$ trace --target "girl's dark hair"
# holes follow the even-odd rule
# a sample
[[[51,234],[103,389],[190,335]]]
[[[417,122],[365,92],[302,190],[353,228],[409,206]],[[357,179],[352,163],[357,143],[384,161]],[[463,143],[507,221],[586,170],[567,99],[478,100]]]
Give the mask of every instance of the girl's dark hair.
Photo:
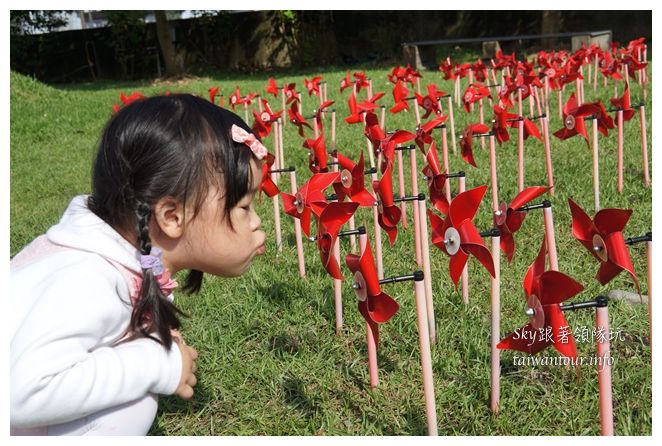
[[[250,164],[252,153],[245,145],[236,143],[231,138],[230,130],[233,124],[252,132],[246,123],[235,114],[196,96],[185,94],[175,94],[138,100],[122,108],[108,121],[102,134],[92,172],[92,193],[88,201],[88,208],[113,228],[124,232],[134,230],[141,254],[149,255],[152,247],[148,229],[154,206],[160,198],[168,196],[181,200],[186,210],[188,202],[192,203],[193,217],[197,215],[206,197],[208,187],[213,184],[224,192],[225,204],[224,218],[232,229],[230,211],[248,192],[253,179]],[[145,336],[161,343],[169,350],[172,343],[171,329],[179,328],[181,311],[162,294],[152,268],[143,270],[143,281],[138,300],[134,305],[129,328],[130,338]],[[182,288],[188,292],[198,292],[202,286],[203,272],[191,269]]]

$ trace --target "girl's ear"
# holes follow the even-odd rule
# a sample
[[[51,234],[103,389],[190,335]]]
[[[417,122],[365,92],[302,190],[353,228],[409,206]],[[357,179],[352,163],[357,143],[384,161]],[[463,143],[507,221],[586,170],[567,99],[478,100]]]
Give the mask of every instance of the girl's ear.
[[[180,201],[172,197],[163,197],[157,201],[154,207],[153,215],[153,219],[163,233],[170,238],[177,239],[183,235],[184,229],[184,206]]]

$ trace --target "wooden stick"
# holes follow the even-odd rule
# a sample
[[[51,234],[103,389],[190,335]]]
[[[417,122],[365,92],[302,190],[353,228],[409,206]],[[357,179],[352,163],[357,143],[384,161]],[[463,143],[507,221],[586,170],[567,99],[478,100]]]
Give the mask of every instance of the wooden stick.
[[[492,237],[492,255],[495,273],[495,277],[491,279],[491,292],[490,296],[491,304],[491,390],[490,407],[493,413],[497,414],[499,412],[500,390],[500,350],[496,347],[500,340],[500,236]]]
[[[641,136],[642,158],[642,163],[644,183],[646,187],[650,187],[651,183],[649,175],[648,158],[647,142],[646,129],[646,124],[644,104],[640,108],[640,118]]]
[[[596,307],[596,328],[597,332],[607,334],[603,336],[598,336],[597,348],[598,364],[598,380],[601,423],[601,435],[606,436],[614,436],[612,391],[611,368],[610,343],[609,336],[609,325],[608,306]]]
[[[451,98],[449,95],[447,98],[447,104],[449,112],[449,116],[451,128],[451,138],[453,150],[453,155],[457,155],[456,140],[455,133],[453,108]]]
[[[298,218],[294,218],[295,235],[296,241],[299,273],[300,277],[305,277],[305,265],[303,248],[301,223]],[[290,188],[292,195],[296,195],[297,190],[296,178],[295,171],[290,171]]]
[[[647,276],[648,298],[649,327],[649,341],[651,348],[651,361],[652,359],[652,274],[653,270],[652,255],[652,241],[646,241],[647,265]]]
[[[598,136],[598,122],[596,118],[592,119],[593,132],[592,130],[593,142],[593,177],[594,195],[595,211],[596,213],[601,209],[600,204],[599,171],[599,159]]]
[[[469,301],[469,291],[468,270],[468,266],[466,263],[461,274],[462,292],[462,298],[465,305],[467,305]],[[459,193],[465,192],[465,178],[466,177],[462,176],[458,178],[459,184]]]
[[[444,173],[447,174],[449,173],[449,167],[447,135],[447,129],[445,125],[442,128],[442,154],[444,169]],[[445,185],[445,192],[447,200],[449,204],[451,200],[450,179],[446,178]]]
[[[549,192],[551,196],[555,195],[554,183],[553,178],[553,170],[552,165],[549,132],[548,115],[544,116],[541,120],[543,131],[544,143],[546,162],[546,168],[548,181],[548,185],[550,188]]]
[[[618,134],[617,139],[617,164],[618,176],[617,189],[620,194],[623,190],[623,111],[618,109],[617,114],[617,130]]]
[[[279,88],[281,91],[282,102],[283,118],[283,125],[284,127],[287,123],[288,119],[284,118],[287,114],[286,105],[286,101],[284,87],[279,87]]]
[[[398,172],[399,193],[401,197],[405,196],[405,180],[404,176],[403,155],[402,150],[397,150]],[[402,227],[407,229],[408,225],[406,215],[406,201],[401,201],[400,203],[401,213]],[[400,146],[400,144],[397,145]]]
[[[479,101],[479,115],[480,123],[484,125],[484,115],[483,100],[482,97]],[[485,148],[485,143],[484,138],[480,138],[481,148],[483,151]]]
[[[429,236],[427,222],[427,216],[425,200],[418,200],[419,216],[419,221],[420,225],[418,229],[420,233],[424,273],[424,279],[426,302],[426,310],[429,327],[430,341],[432,344],[436,344],[436,331],[434,307],[433,301],[432,280],[430,264],[429,245]]]
[[[497,174],[496,157],[495,138],[493,134],[489,136],[490,162],[490,172],[491,180],[492,198],[493,212],[495,212],[499,209],[498,192]]]
[[[428,435],[433,436],[437,436],[438,432],[436,408],[431,355],[428,327],[426,320],[425,286],[423,280],[416,280],[414,284],[419,342],[423,380],[423,384],[425,399],[427,423],[428,423]]]
[[[524,122],[520,114],[520,119],[518,122],[518,191],[521,192],[524,188]]]
[[[548,255],[550,267],[551,270],[557,271],[559,270],[558,263],[557,249],[556,247],[555,234],[552,211],[551,206],[543,208],[543,212],[545,231],[546,242],[548,249]]]
[[[413,212],[414,228],[416,259],[417,265],[422,266],[423,262],[422,257],[422,250],[419,230],[415,229],[420,227],[420,219],[426,217],[418,214],[418,206],[413,206]],[[418,184],[416,156],[416,150],[411,150],[410,153],[411,180],[412,184],[412,195],[418,195]]]

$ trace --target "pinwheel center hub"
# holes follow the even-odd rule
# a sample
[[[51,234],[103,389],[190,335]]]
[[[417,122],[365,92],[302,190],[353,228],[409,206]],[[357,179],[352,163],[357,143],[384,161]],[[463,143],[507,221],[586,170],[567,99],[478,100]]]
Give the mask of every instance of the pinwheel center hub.
[[[546,71],[546,75],[549,77],[554,77],[556,73],[555,69],[551,68],[550,68]]]
[[[522,85],[520,88],[522,92],[523,95],[525,95],[529,93],[529,89],[527,85]]]
[[[379,214],[383,214],[383,209],[384,211],[383,204],[383,203],[381,199],[379,198],[375,201],[375,206],[376,204],[377,208]]]
[[[298,192],[295,196],[295,200],[293,204],[296,206],[297,211],[299,214],[303,213],[303,212],[305,208],[305,201],[303,196],[299,193]]]
[[[352,175],[350,171],[346,169],[342,169],[340,178],[341,180],[341,184],[346,188],[350,188],[352,185]]]
[[[459,232],[455,228],[451,227],[445,231],[444,236],[444,244],[447,251],[449,255],[453,256],[459,251],[460,247],[460,242],[461,240]]]
[[[495,222],[497,226],[501,226],[505,224],[507,217],[507,213],[508,207],[506,203],[505,202],[501,202],[497,211],[495,211]]]
[[[464,101],[466,102],[470,102],[473,98],[473,92],[469,91],[467,91],[464,96]]]
[[[528,315],[530,319],[530,323],[533,328],[537,330],[541,329],[544,325],[545,320],[545,316],[543,308],[541,303],[537,296],[533,294],[528,297],[527,302],[528,307],[526,311],[527,317]]]
[[[433,103],[431,99],[426,97],[423,101],[423,106],[424,108],[429,109],[433,108]]]
[[[573,130],[574,129],[576,124],[576,120],[574,116],[573,115],[569,115],[565,117],[564,123],[565,127],[569,130]]]
[[[289,89],[287,92],[286,90],[286,95],[288,98],[292,96],[292,93]]]
[[[269,113],[265,112],[264,111],[261,115],[261,117],[262,121],[266,122],[270,120],[271,117]]]
[[[605,243],[603,239],[598,233],[593,236],[593,250],[594,254],[598,257],[601,262],[607,262],[608,258],[608,254]]]
[[[354,282],[352,286],[359,301],[364,302],[367,298],[367,287],[365,279],[360,271],[357,271],[354,275]]]

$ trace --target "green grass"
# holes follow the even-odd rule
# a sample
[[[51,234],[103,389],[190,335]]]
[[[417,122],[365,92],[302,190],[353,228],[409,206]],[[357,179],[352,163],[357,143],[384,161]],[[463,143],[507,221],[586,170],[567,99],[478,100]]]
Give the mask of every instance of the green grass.
[[[401,305],[401,311],[380,329],[380,385],[377,391],[369,391],[364,326],[348,282],[344,284],[344,329],[336,337],[332,281],[322,268],[314,244],[305,244],[307,276],[298,276],[292,222],[283,218],[284,244],[282,254],[276,251],[271,200],[265,199],[259,208],[265,229],[270,236],[266,253],[243,277],[231,280],[207,276],[200,295],[177,295],[177,303],[191,316],[184,321],[183,335],[199,352],[197,394],[191,402],[163,396],[152,434],[193,435],[425,435],[426,425],[412,285],[398,284],[384,287]],[[489,412],[490,375],[489,274],[473,259],[469,261],[470,301],[466,307],[448,277],[448,257],[431,246],[434,299],[439,341],[432,350],[439,432],[446,435],[600,435],[596,368],[584,366],[579,380],[565,367],[513,365],[514,352],[502,352],[501,414]],[[209,85],[220,85],[227,96],[237,83],[243,91],[263,91],[267,74],[247,77],[194,78],[178,83],[115,83],[66,85],[53,88],[12,72],[11,77],[11,256],[57,221],[73,195],[89,192],[91,160],[102,128],[120,91],[139,89],[149,95],[171,91],[196,93],[206,98]],[[585,291],[573,300],[586,300],[612,289],[634,289],[624,272],[603,288],[594,278],[598,265],[571,235],[568,196],[593,215],[591,152],[580,137],[562,142],[551,136],[557,194],[552,199],[560,269],[585,285]],[[625,340],[612,341],[615,432],[620,435],[650,435],[652,430],[650,349],[647,307],[615,303],[609,305],[611,327],[624,333]],[[636,118],[625,125],[625,186],[622,195],[616,191],[616,131],[600,141],[601,206],[634,209],[625,236],[640,235],[651,229],[652,190],[642,185],[639,126]],[[516,238],[517,248],[513,264],[501,261],[501,331],[504,335],[526,323],[521,278],[537,253],[543,233],[542,214],[531,213]],[[345,73],[340,70],[323,72],[338,113],[337,148],[354,159],[366,147],[361,125],[345,126],[347,92],[341,96],[336,87]],[[417,270],[413,253],[412,226],[400,231],[395,247],[383,249],[386,276]],[[516,135],[513,131],[511,140],[498,148],[499,197],[510,200],[517,192]],[[451,155],[451,171],[467,171],[467,189],[489,183],[489,153],[476,144],[477,169],[466,164],[458,155]],[[526,141],[526,185],[546,185],[543,145],[536,140]],[[286,165],[296,165],[300,185],[307,177],[307,154],[292,126],[285,127]],[[645,247],[637,246],[629,250],[643,290],[647,292]],[[375,91],[387,91],[383,104],[393,101],[385,70],[368,69]],[[570,327],[594,327],[594,311],[587,310],[566,315]],[[387,116],[387,128],[415,128],[412,112]],[[489,190],[475,219],[478,229],[491,227]],[[455,110],[456,132],[478,119],[477,110],[471,115]],[[278,83],[291,80],[303,89],[303,78],[320,73],[304,72],[276,78]],[[433,81],[448,92],[453,87],[441,80],[438,72],[424,72],[423,84]],[[595,356],[595,344],[578,343],[579,356]],[[551,101],[551,132],[561,127],[554,101]],[[371,213],[360,209],[356,225],[365,222],[372,229]],[[614,90],[598,88],[599,97],[606,102]],[[308,115],[315,101],[304,95],[304,108]],[[647,126],[651,129],[651,98],[647,100]],[[592,88],[586,85],[586,100],[594,100]],[[633,87],[633,103],[638,102],[639,88]],[[342,242],[342,256],[350,250],[347,242]],[[552,348],[538,355],[557,356]],[[280,186],[289,189],[284,177]]]

